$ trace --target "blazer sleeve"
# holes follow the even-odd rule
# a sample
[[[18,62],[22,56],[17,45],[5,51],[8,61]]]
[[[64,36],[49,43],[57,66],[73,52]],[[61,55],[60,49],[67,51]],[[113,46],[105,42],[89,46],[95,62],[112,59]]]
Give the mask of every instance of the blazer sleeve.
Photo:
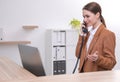
[[[103,68],[106,69],[111,70],[114,66],[116,64],[115,53],[116,40],[115,35],[113,32],[109,32],[106,36],[105,38],[104,36],[103,45],[104,45],[103,48],[103,54],[101,55],[99,55],[98,60],[96,62],[98,66]]]
[[[82,36],[80,34],[79,37],[76,48],[76,53],[75,54],[77,58],[79,55],[80,47],[82,40]]]
[[[76,54],[75,52],[77,58],[78,56],[79,58],[79,54],[82,41],[82,36],[80,34],[79,37],[76,48]],[[84,36],[83,40],[84,38],[84,44],[82,45],[85,45],[87,39],[87,35],[85,36]]]

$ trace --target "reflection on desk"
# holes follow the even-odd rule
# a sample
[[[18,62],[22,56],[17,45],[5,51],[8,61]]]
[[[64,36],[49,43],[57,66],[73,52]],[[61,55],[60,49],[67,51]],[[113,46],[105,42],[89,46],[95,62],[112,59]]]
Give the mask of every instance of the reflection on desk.
[[[7,81],[3,81],[6,82],[120,82],[120,70],[115,70],[117,71],[106,71],[96,72],[82,73],[77,74],[65,75],[60,75],[50,76],[36,77],[32,79],[31,79],[27,78],[29,79],[19,80],[13,80],[9,81],[11,80]]]

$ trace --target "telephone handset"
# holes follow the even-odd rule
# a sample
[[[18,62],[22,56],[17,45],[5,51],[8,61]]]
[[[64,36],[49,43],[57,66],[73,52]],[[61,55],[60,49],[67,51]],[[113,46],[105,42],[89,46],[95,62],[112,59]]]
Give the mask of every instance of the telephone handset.
[[[88,29],[86,27],[86,23],[84,21],[83,25],[84,23],[85,27],[82,27],[82,31],[85,33],[88,33]]]

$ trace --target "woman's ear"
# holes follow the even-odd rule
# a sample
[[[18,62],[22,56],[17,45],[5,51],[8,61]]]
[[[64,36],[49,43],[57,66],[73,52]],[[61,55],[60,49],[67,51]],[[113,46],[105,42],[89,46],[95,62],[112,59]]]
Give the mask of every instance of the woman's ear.
[[[100,17],[100,13],[98,11],[96,14],[97,19],[98,18]]]

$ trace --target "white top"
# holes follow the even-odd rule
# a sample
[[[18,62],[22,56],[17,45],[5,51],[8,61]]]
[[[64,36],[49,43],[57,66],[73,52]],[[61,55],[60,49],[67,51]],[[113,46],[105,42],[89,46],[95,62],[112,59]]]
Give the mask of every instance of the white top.
[[[100,25],[100,23],[94,30],[92,26],[92,28],[89,28],[89,31],[90,35],[87,42],[87,51],[88,51],[90,44],[96,32]]]

